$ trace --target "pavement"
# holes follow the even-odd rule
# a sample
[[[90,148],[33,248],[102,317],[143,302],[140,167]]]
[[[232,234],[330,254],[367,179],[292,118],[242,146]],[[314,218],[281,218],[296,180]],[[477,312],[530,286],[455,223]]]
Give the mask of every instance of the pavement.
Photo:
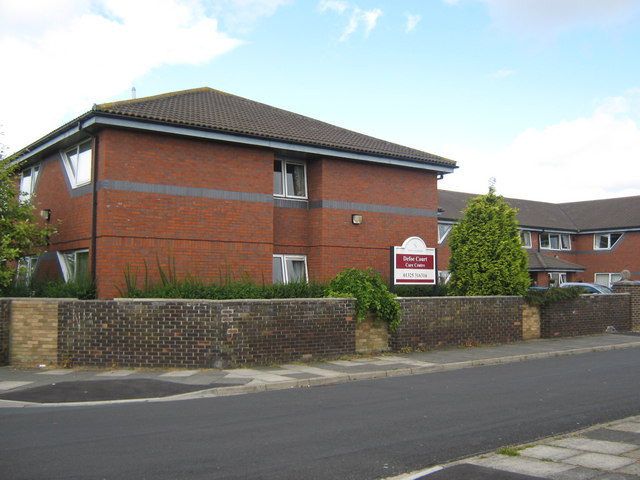
[[[73,368],[64,369],[43,365],[34,368],[0,367],[0,408],[32,408],[141,402],[161,402],[244,394],[280,389],[322,386],[361,380],[410,375],[600,351],[640,347],[640,333],[611,333],[591,336],[525,341],[493,346],[448,349],[402,354],[388,354],[314,363],[297,363],[273,367],[194,370],[108,369]],[[559,480],[640,480],[640,415],[562,436],[540,440],[531,444],[508,447],[500,451],[396,477],[392,480],[458,480],[523,480],[541,478]]]

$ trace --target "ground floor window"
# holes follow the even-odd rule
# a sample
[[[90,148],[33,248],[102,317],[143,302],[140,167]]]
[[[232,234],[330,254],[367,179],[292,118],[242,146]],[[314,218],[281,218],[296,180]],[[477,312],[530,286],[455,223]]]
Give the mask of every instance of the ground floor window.
[[[550,285],[553,286],[558,286],[562,284],[567,282],[567,276],[566,272],[551,272],[550,274],[549,272]]]
[[[451,276],[451,272],[447,270],[439,270],[438,273],[438,282],[442,285],[448,284],[449,281]]]
[[[67,282],[82,280],[85,280],[89,278],[89,254],[88,250],[84,249],[82,250],[78,250],[62,252],[58,252],[58,256],[62,270],[64,279]]]
[[[38,257],[34,255],[24,257],[18,260],[16,279],[17,283],[22,284],[28,284],[32,279],[37,265]]]
[[[273,255],[273,283],[285,283],[306,282],[308,278],[307,271],[306,256],[302,255]]]
[[[614,283],[623,279],[620,273],[596,273],[594,277],[594,281],[595,283],[609,287]]]

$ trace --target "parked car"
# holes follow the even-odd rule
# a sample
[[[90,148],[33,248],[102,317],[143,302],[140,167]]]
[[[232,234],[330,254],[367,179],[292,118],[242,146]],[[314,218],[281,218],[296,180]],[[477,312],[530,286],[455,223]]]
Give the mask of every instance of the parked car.
[[[579,287],[584,289],[585,293],[596,294],[608,294],[613,293],[612,289],[606,286],[594,283],[571,282],[567,282],[560,285],[561,288]]]

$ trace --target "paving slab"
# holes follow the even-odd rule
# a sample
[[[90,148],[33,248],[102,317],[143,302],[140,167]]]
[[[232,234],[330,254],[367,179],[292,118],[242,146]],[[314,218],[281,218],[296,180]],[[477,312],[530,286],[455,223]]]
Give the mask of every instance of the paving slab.
[[[613,429],[613,427],[601,428],[590,431],[584,432],[582,436],[597,440],[603,440],[615,442],[623,442],[633,444],[640,446],[640,433],[636,433]]]
[[[559,461],[583,453],[582,451],[568,448],[564,448],[545,445],[538,445],[533,447],[524,449],[518,453],[523,456],[534,458],[541,460],[548,460]]]
[[[488,457],[470,460],[469,463],[499,470],[505,470],[511,472],[542,477],[548,477],[554,474],[565,472],[574,468],[573,465],[562,464],[553,462],[548,462],[536,459],[519,456],[514,457],[501,455],[492,455]]]
[[[30,381],[3,381],[1,382],[0,383],[0,391],[6,391],[14,389],[20,387],[28,385],[34,383]]]
[[[599,453],[584,453],[580,455],[574,456],[564,460],[564,462],[574,465],[590,468],[605,470],[616,470],[634,463],[634,460],[629,458],[615,455],[611,455]]]
[[[632,451],[638,449],[637,445],[630,444],[619,442],[615,442],[600,440],[595,440],[587,438],[575,437],[570,437],[550,442],[550,445],[575,449],[597,453],[617,455]]]
[[[623,431],[627,432],[638,433],[640,434],[640,423],[638,422],[629,421],[621,423],[620,423],[610,427],[611,429]]]

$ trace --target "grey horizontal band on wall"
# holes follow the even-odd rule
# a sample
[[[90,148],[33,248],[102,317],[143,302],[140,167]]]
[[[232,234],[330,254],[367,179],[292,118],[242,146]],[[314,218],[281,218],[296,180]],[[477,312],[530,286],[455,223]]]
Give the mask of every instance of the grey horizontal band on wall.
[[[437,217],[437,210],[415,208],[361,203],[336,201],[332,200],[319,200],[310,202],[310,209],[318,208],[344,210],[363,212],[379,213],[405,215],[427,217]]]
[[[319,208],[352,211],[428,217],[437,217],[437,210],[403,207],[338,201],[332,200],[319,200],[310,202],[302,200],[292,200],[284,198],[275,198],[271,195],[264,194],[179,186],[126,181],[120,180],[100,180],[97,186],[97,190],[110,190],[178,196],[265,203],[272,204],[277,208],[314,209]]]
[[[264,203],[273,203],[273,196],[265,194],[231,191],[212,189],[147,183],[118,180],[102,180],[98,182],[98,190],[113,190],[140,193],[146,193],[177,196],[242,201]]]

